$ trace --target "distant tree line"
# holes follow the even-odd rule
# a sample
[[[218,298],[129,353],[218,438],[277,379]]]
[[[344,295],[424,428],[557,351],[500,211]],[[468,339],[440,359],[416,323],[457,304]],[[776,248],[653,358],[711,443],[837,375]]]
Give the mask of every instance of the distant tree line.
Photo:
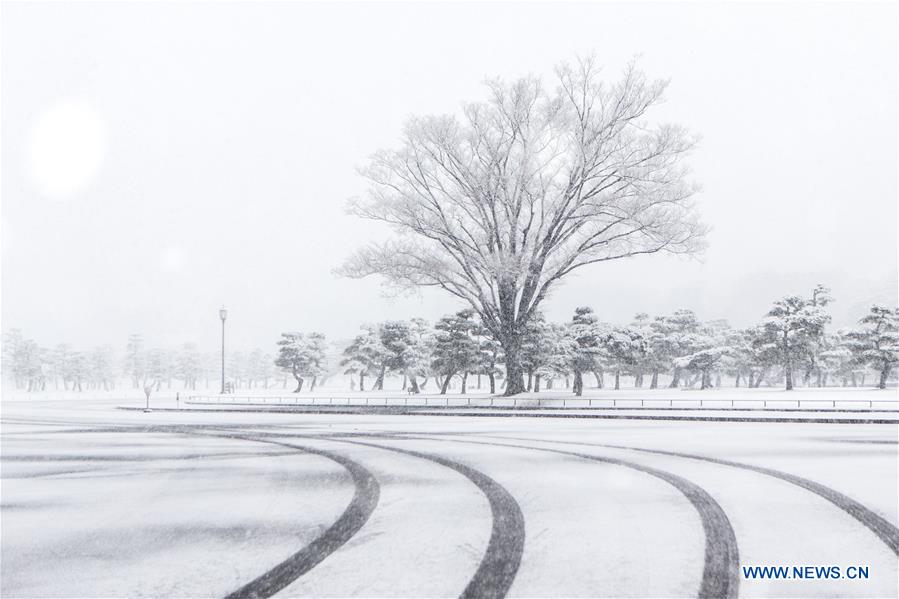
[[[692,311],[683,309],[668,315],[637,314],[627,326],[601,322],[590,307],[577,308],[569,323],[551,323],[538,312],[525,329],[519,355],[527,392],[564,387],[581,396],[587,376],[592,377],[596,387],[620,389],[622,376],[632,377],[634,388],[659,388],[663,376],[668,387],[719,388],[726,377],[737,387],[783,386],[788,390],[797,386],[862,386],[873,370],[877,386],[884,389],[899,358],[899,309],[875,305],[856,328],[828,331],[831,318],[826,308],[831,301],[829,289],[819,284],[808,297],[787,296],[775,302],[761,322],[744,329],[733,329],[725,320],[700,321]],[[505,385],[505,357],[501,345],[470,309],[441,318],[432,328],[422,319],[366,325],[345,349],[340,363],[353,388],[381,390],[387,374],[401,375],[408,390],[418,393],[432,381],[441,394],[445,393],[455,379],[465,394],[470,376],[488,379],[490,392],[496,394],[498,377]]]
[[[581,396],[585,386],[620,389],[626,376],[635,388],[715,388],[730,380],[735,387],[859,386],[872,381],[880,388],[885,388],[899,359],[899,309],[876,305],[852,328],[829,331],[830,290],[819,284],[807,297],[791,295],[776,301],[758,324],[735,330],[724,320],[701,321],[691,310],[682,309],[666,315],[638,314],[625,326],[602,322],[590,307],[578,307],[568,322],[551,323],[538,311],[525,328],[517,354],[526,392],[566,388]],[[348,376],[351,390],[383,391],[386,377],[401,377],[404,391],[445,393],[454,388],[465,394],[472,386],[498,394],[509,384],[507,357],[500,342],[472,309],[465,309],[431,323],[419,318],[365,325],[348,344],[330,344],[323,333],[283,332],[274,355],[260,350],[226,352],[226,374],[234,389],[286,387],[291,377],[297,383],[294,392],[313,391],[333,374]],[[3,336],[3,370],[19,390],[110,390],[124,376],[133,388],[217,388],[220,374],[220,353],[201,351],[196,343],[186,343],[176,350],[147,348],[142,335],[130,335],[121,357],[108,345],[80,352],[65,344],[45,349],[14,328]]]
[[[122,351],[117,353],[113,346],[105,345],[84,351],[75,349],[68,344],[60,344],[53,348],[42,347],[33,340],[24,337],[19,329],[11,329],[3,335],[3,375],[11,379],[16,389],[31,391],[62,390],[82,391],[87,390],[114,390],[126,379],[126,385],[134,389],[181,389],[190,390],[218,388],[222,360],[219,352],[202,352],[196,343],[185,343],[176,349],[148,347],[142,335],[130,335]],[[284,378],[284,374],[275,366],[273,354],[255,350],[226,352],[226,371],[230,382],[237,388],[267,388]]]

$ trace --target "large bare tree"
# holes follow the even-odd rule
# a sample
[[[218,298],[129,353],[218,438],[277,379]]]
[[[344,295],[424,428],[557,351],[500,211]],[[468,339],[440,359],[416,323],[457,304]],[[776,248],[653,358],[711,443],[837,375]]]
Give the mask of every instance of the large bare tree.
[[[376,153],[364,173],[371,183],[367,198],[350,201],[350,211],[358,216],[394,225],[399,237],[360,249],[342,266],[341,273],[356,278],[378,273],[398,287],[437,286],[469,303],[504,349],[508,380],[506,395],[524,391],[519,356],[524,328],[552,288],[573,270],[595,263],[656,252],[691,253],[701,249],[705,230],[694,214],[691,199],[697,188],[688,182],[683,160],[695,141],[683,128],[673,125],[651,125],[644,120],[647,111],[660,101],[667,82],[648,80],[632,63],[616,83],[603,82],[592,59],[558,67],[555,89],[549,90],[538,77],[527,77],[508,83],[498,80],[488,82],[489,100],[465,105],[461,117],[443,116],[414,117],[407,125],[401,147]]]

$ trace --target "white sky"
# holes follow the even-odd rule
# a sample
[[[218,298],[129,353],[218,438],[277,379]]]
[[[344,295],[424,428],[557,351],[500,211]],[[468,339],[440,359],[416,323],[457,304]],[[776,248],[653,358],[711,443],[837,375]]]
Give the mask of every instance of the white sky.
[[[219,304],[230,307],[229,332],[234,345],[271,347],[282,329],[321,330],[332,338],[350,337],[361,322],[418,316],[434,319],[457,306],[437,292],[409,298],[386,299],[377,280],[340,280],[330,273],[359,244],[388,234],[381,227],[344,214],[345,199],[365,190],[356,170],[373,151],[396,144],[405,118],[414,114],[454,112],[462,101],[484,98],[484,77],[550,73],[554,64],[592,51],[613,78],[635,54],[649,76],[671,78],[667,101],[655,116],[683,124],[704,137],[692,160],[703,217],[713,228],[703,262],[653,256],[586,269],[556,291],[544,308],[551,319],[566,320],[577,305],[592,305],[604,320],[626,322],[637,310],[657,314],[688,306],[705,318],[725,317],[740,327],[762,316],[772,300],[787,293],[806,293],[819,280],[834,287],[836,325],[849,324],[872,301],[897,302],[897,13],[895,3],[620,4],[228,3],[4,3],[2,13],[2,322],[45,344],[124,344],[127,334],[140,331],[153,343],[169,346],[192,340],[216,348]]]

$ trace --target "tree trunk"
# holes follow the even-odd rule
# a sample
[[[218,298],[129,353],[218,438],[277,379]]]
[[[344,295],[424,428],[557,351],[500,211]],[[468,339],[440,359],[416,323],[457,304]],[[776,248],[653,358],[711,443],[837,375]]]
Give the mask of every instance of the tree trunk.
[[[658,371],[653,371],[653,372],[650,383],[650,389],[657,389],[658,387]]]
[[[297,384],[297,388],[292,392],[294,393],[298,393],[302,391],[304,380],[303,378],[297,375],[294,375],[295,380],[296,378]]]
[[[378,376],[376,380],[374,390],[383,390],[384,379],[386,372],[386,366],[382,365]]]
[[[879,389],[885,389],[888,377],[892,366],[887,364],[881,369],[879,381],[878,386]]]
[[[526,391],[531,392],[533,387],[533,373],[532,369],[527,371],[527,376]]]
[[[785,383],[786,390],[793,390],[792,361],[790,353],[790,346],[788,336],[788,331],[784,329],[782,344],[782,349],[784,357]]]
[[[535,392],[539,392],[540,390],[540,386],[541,376],[539,373],[535,375],[534,382],[534,387],[533,391]]]
[[[762,371],[757,373],[756,375],[756,379],[754,383],[754,388],[759,388],[761,384],[765,377],[766,371],[764,370]]]
[[[445,376],[441,388],[440,395],[445,395],[447,391],[450,381],[452,377],[455,373],[450,373]]]
[[[495,394],[495,375],[492,371],[488,375],[490,390],[490,395]]]
[[[365,374],[364,372],[360,372],[359,379],[359,387],[360,391],[365,391]]]
[[[523,376],[524,372],[520,362],[520,352],[521,342],[520,335],[516,332],[508,331],[501,342],[505,355],[505,363],[506,371],[504,396],[510,396],[525,392]]]
[[[615,385],[614,389],[616,390],[620,390],[620,371],[616,370],[615,377]]]
[[[416,376],[412,375],[409,378],[410,388],[411,392],[415,394],[420,393],[420,388],[418,384]]]
[[[639,372],[635,375],[635,379],[634,384],[635,388],[642,388],[643,386],[643,372]]]
[[[477,390],[480,390],[482,388],[481,385],[481,372],[478,372],[477,375],[477,381],[476,386]]]
[[[710,374],[704,370],[701,375],[701,383],[700,390],[704,390],[710,388]]]
[[[669,388],[677,388],[680,384],[680,368],[675,367],[673,373],[672,381],[669,385]]]
[[[602,372],[594,370],[593,372],[596,382],[596,388],[601,389],[604,387],[604,381]]]
[[[317,375],[314,375],[310,386],[310,392],[314,391],[316,386],[317,379]]]
[[[579,369],[575,369],[574,374],[574,380],[572,388],[574,395],[581,396],[583,391],[583,378],[582,373]]]
[[[741,373],[737,372],[736,376],[735,377],[735,387],[738,388],[740,387]]]
[[[462,376],[461,387],[460,393],[464,395],[466,394],[467,388],[467,379],[469,372],[465,371]]]

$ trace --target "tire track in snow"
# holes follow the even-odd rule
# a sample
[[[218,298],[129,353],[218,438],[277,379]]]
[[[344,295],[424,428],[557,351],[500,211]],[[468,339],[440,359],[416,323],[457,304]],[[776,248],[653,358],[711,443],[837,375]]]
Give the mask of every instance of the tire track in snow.
[[[275,445],[321,456],[336,462],[348,471],[353,480],[355,488],[354,496],[342,514],[328,529],[307,545],[266,572],[226,596],[226,599],[237,599],[270,597],[290,584],[320,563],[354,536],[368,520],[378,503],[381,489],[373,474],[358,462],[336,453],[311,447],[235,434],[223,434],[193,433],[199,435],[242,440]],[[185,429],[177,431],[183,434]]]
[[[310,570],[351,539],[368,520],[377,505],[380,494],[379,484],[371,472],[357,462],[339,454],[314,448],[276,441],[255,439],[251,437],[237,436],[227,437],[276,445],[326,457],[342,466],[351,474],[355,487],[354,495],[350,503],[338,519],[318,537],[306,546],[252,581],[229,594],[225,599],[235,599],[269,597],[281,590]]]
[[[459,596],[463,599],[502,599],[507,593],[513,582],[519,567],[524,548],[525,530],[524,518],[519,505],[512,495],[501,485],[488,476],[477,470],[461,463],[437,455],[366,442],[330,437],[333,441],[371,447],[407,455],[431,461],[453,470],[469,479],[486,497],[490,505],[492,517],[492,527],[489,542],[481,561],[474,575]]]
[[[223,438],[270,444],[321,456],[339,464],[348,471],[353,480],[355,488],[354,496],[339,518],[327,529],[310,543],[266,572],[226,596],[226,599],[237,599],[270,597],[287,586],[320,563],[354,536],[368,520],[378,503],[380,492],[380,486],[373,474],[358,462],[336,453],[311,447],[239,434],[221,426],[153,425],[140,427],[130,426],[107,426],[90,431],[98,433],[122,433],[149,432],[213,438]]]
[[[540,439],[513,437],[491,437],[518,440],[589,446],[627,450],[690,459],[747,470],[776,478],[800,487],[818,495],[850,515],[880,538],[895,554],[899,555],[899,529],[887,520],[860,502],[830,487],[802,477],[781,471],[760,466],[694,454],[608,444],[584,443],[569,441],[548,441]]]
[[[700,516],[706,540],[703,573],[697,597],[706,598],[722,598],[733,599],[738,596],[739,582],[739,554],[735,534],[727,516],[718,503],[703,489],[694,483],[672,473],[624,460],[556,449],[523,445],[468,440],[372,434],[371,436],[382,436],[393,439],[406,439],[433,440],[541,451],[568,456],[630,468],[660,479],[672,485],[688,499]],[[361,443],[356,441],[344,441],[350,443]]]

